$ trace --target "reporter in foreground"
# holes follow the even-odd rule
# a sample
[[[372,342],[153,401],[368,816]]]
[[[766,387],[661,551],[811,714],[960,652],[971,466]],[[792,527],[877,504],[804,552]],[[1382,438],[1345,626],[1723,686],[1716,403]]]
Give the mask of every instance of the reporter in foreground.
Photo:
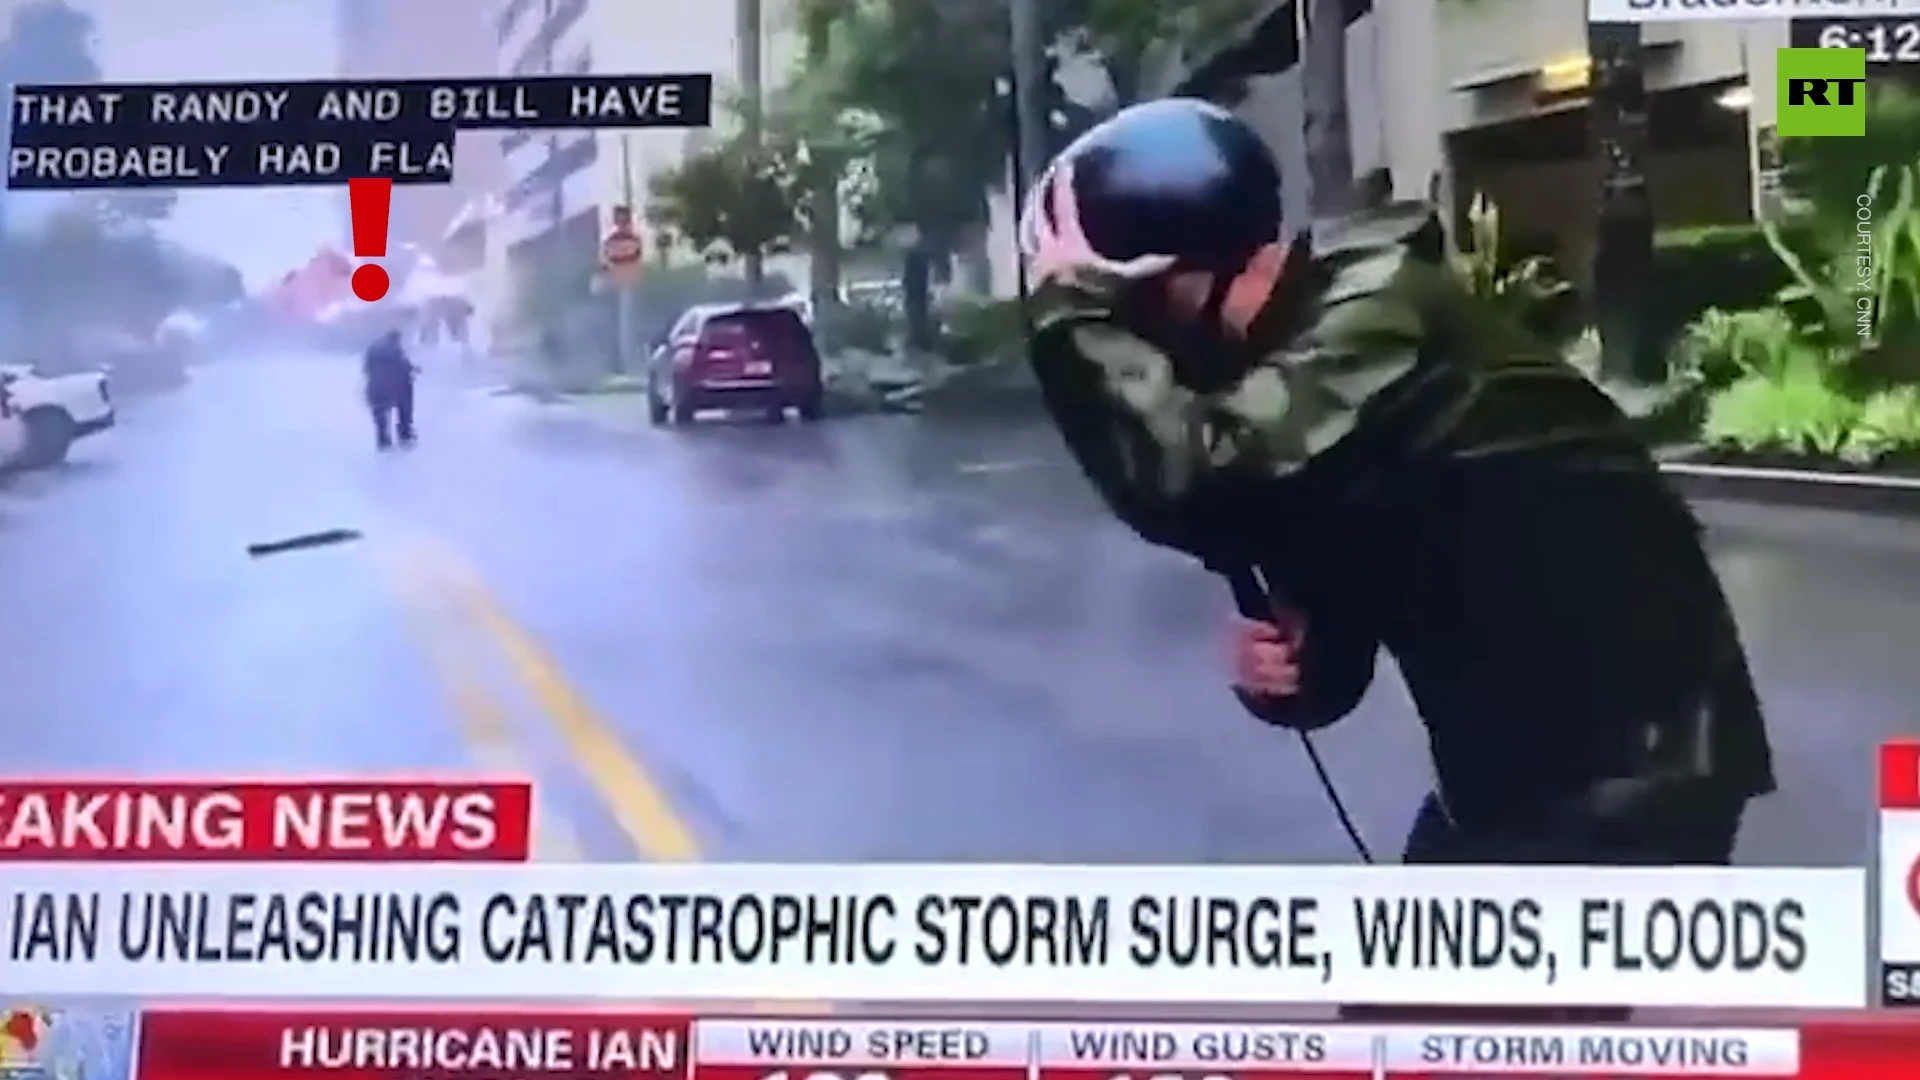
[[[1704,550],[1699,526],[1609,395],[1473,294],[1448,267],[1441,221],[1427,203],[1380,203],[1340,221],[1283,221],[1279,171],[1261,138],[1230,113],[1198,100],[1172,99],[1133,106],[1086,134],[1051,163],[1026,198],[1020,233],[1038,310],[1032,359],[1048,408],[1081,467],[1115,512],[1145,540],[1192,555],[1235,584],[1244,619],[1234,633],[1234,676],[1239,697],[1260,720],[1304,732],[1335,724],[1362,699],[1382,648],[1394,656],[1428,733],[1437,781],[1414,821],[1403,852],[1408,863],[1728,864],[1747,802],[1775,788],[1768,737],[1729,606]]]

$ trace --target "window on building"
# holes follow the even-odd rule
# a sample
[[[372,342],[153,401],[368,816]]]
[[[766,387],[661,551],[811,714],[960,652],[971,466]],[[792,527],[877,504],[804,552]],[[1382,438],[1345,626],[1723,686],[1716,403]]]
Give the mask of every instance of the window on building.
[[[515,74],[548,73],[566,75],[584,75],[592,73],[592,52],[590,46],[583,46],[564,63],[552,64],[548,56],[535,57],[530,54],[522,55],[523,62],[537,61],[540,65],[537,71],[523,71],[516,69]],[[528,131],[515,131],[507,134],[502,140],[502,152],[509,154],[514,153],[532,141],[538,132]]]
[[[574,141],[559,148],[545,164],[554,185],[562,183],[568,178],[586,169],[598,160],[599,140],[592,132],[578,134]]]
[[[510,68],[513,75],[538,75],[552,73],[552,55],[550,49],[541,49],[537,40],[528,49],[523,51]]]
[[[554,52],[562,35],[572,28],[585,14],[588,0],[557,0],[548,8],[539,28],[530,39],[514,69],[519,73],[530,73],[536,69],[530,66],[523,68],[522,64],[539,64],[538,71],[549,72],[554,71]]]
[[[546,159],[514,183],[503,198],[504,209],[509,212],[517,212],[539,199],[551,199],[554,193],[567,179],[591,166],[598,158],[598,139],[591,133],[584,133],[570,143],[559,145]]]
[[[382,0],[339,0],[338,13],[341,37],[347,42],[362,42],[377,33],[384,5]]]
[[[533,11],[539,0],[508,0],[498,17],[497,26],[497,35],[500,42],[504,44],[513,34],[519,23]]]

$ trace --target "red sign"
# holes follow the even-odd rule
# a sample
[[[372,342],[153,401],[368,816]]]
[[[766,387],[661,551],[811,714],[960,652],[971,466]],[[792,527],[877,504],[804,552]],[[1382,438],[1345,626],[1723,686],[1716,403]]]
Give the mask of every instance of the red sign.
[[[639,235],[631,230],[616,230],[609,234],[603,243],[602,252],[604,261],[610,266],[619,267],[627,266],[639,262],[644,252],[644,245]]]
[[[1880,749],[1879,774],[1879,808],[1883,810],[1920,810],[1920,741],[1903,740],[1884,744]]]

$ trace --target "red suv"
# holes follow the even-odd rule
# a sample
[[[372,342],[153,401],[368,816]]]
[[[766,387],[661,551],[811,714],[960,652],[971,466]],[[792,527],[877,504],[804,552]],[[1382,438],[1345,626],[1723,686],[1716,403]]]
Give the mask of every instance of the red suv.
[[[700,306],[687,310],[649,361],[647,379],[650,415],[654,423],[688,424],[701,409],[754,410],[780,420],[791,407],[806,421],[819,420],[823,409],[822,362],[810,329],[798,313],[787,307],[732,304]]]

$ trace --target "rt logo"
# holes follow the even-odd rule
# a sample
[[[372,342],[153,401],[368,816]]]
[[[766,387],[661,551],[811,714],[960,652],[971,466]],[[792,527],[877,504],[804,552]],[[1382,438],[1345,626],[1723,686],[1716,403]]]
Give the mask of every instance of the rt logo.
[[[1866,120],[1866,54],[1864,49],[1784,48],[1777,52],[1778,123],[1776,131],[1781,137],[1864,136]]]

